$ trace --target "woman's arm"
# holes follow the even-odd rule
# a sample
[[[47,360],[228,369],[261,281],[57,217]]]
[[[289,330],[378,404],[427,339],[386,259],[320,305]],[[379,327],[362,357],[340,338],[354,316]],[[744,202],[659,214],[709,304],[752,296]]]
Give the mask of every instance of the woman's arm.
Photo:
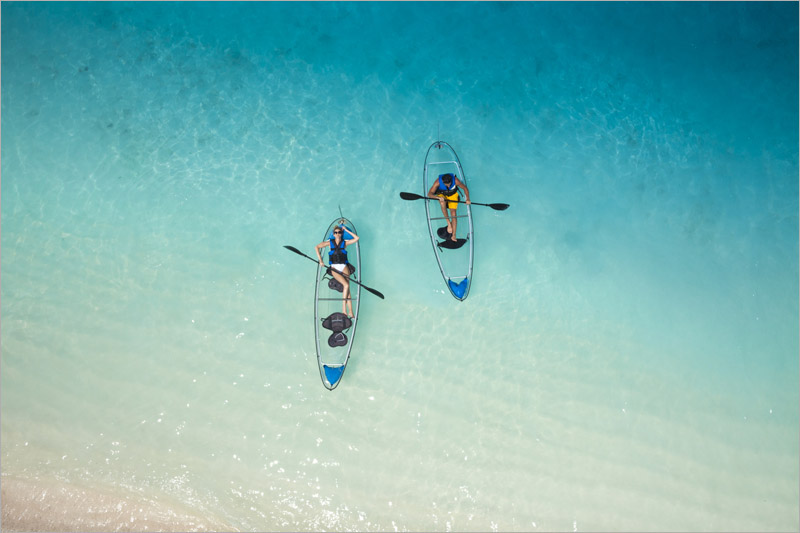
[[[329,246],[329,242],[325,241],[323,241],[315,247],[316,253],[318,258],[321,265],[325,266],[324,262],[321,256],[320,251],[323,247]]]
[[[355,231],[349,228],[346,228],[342,223],[341,227],[342,229],[353,236],[355,238],[351,239],[345,240],[345,244],[349,246],[350,245],[358,241],[360,236],[356,235]]]

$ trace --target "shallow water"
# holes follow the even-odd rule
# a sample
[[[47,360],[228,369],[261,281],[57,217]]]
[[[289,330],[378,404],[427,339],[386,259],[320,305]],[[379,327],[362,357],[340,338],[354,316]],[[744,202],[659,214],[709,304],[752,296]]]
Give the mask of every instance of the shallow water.
[[[118,515],[64,515],[80,529],[143,529],[148,523],[178,529],[293,530],[798,530],[798,4],[388,3],[3,3],[2,8],[2,467],[4,526],[24,523],[22,511],[45,501],[68,511],[77,500]],[[290,244],[309,253],[339,209],[360,228],[363,282],[387,295],[383,301],[363,292],[358,337],[343,383],[331,394],[319,382],[313,335],[314,265],[281,247]],[[422,203],[400,200],[399,191],[421,192],[423,156],[438,132],[459,154],[474,201],[511,203],[507,212],[475,207],[475,283],[463,304],[447,294],[430,247]]]

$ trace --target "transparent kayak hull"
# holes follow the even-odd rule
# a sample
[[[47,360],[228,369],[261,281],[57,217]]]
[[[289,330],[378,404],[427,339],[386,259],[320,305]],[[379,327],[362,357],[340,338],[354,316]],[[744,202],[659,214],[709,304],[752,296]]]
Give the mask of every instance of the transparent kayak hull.
[[[335,389],[341,381],[353,347],[359,314],[359,308],[361,285],[350,282],[350,289],[354,318],[350,320],[342,317],[343,293],[336,289],[337,284],[327,267],[318,266],[317,271],[314,304],[315,332],[316,350],[320,375],[324,386],[330,390]],[[346,247],[349,262],[357,269],[351,278],[361,282],[360,244],[356,243]],[[334,220],[323,235],[323,241],[327,241],[331,238],[334,227],[344,223],[345,228],[357,233],[356,227],[349,220],[340,217]],[[327,248],[321,252],[327,265]],[[346,231],[344,236],[345,240],[353,237]]]
[[[446,226],[447,222],[439,203],[435,201],[425,201],[426,218],[431,242],[439,268],[447,288],[453,297],[461,301],[467,298],[471,287],[474,254],[473,223],[470,205],[458,204],[457,215],[458,219],[456,231],[457,244],[447,242]],[[457,176],[459,180],[469,186],[455,150],[447,142],[437,141],[430,146],[426,155],[423,174],[423,196],[427,196],[429,190],[442,174],[451,173]],[[463,192],[459,199],[463,201]]]

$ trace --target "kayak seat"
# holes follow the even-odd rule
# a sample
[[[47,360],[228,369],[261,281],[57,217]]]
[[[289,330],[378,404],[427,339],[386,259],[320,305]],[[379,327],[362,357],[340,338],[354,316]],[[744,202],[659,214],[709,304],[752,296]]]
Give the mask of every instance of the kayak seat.
[[[460,238],[456,241],[448,240],[437,242],[437,246],[441,249],[456,249],[460,248],[466,244],[467,239]]]
[[[330,347],[338,347],[345,346],[348,341],[347,337],[344,333],[340,332],[332,333],[328,339],[328,343]]]
[[[340,282],[333,278],[330,278],[328,282],[328,287],[333,290],[340,292],[343,292],[343,286]]]
[[[339,333],[351,327],[352,325],[352,320],[346,315],[340,312],[335,312],[323,319],[322,324],[323,327],[330,330],[335,333]]]

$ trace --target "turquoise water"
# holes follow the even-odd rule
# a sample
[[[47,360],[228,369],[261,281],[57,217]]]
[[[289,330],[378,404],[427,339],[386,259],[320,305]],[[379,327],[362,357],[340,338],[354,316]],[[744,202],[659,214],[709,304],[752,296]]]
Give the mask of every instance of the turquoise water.
[[[800,469],[798,462],[798,7],[796,3],[221,3],[2,3],[2,472],[4,528],[24,523],[38,500],[53,504],[42,529],[127,529],[531,531],[798,530]],[[310,253],[339,208],[360,229],[363,282],[387,295],[383,301],[363,291],[358,336],[342,385],[330,393],[320,383],[313,340],[314,265],[282,248],[287,243]],[[475,283],[463,304],[447,295],[426,233],[423,204],[399,199],[399,191],[420,192],[425,151],[438,134],[461,158],[473,201],[512,204],[505,213],[475,206]]]

